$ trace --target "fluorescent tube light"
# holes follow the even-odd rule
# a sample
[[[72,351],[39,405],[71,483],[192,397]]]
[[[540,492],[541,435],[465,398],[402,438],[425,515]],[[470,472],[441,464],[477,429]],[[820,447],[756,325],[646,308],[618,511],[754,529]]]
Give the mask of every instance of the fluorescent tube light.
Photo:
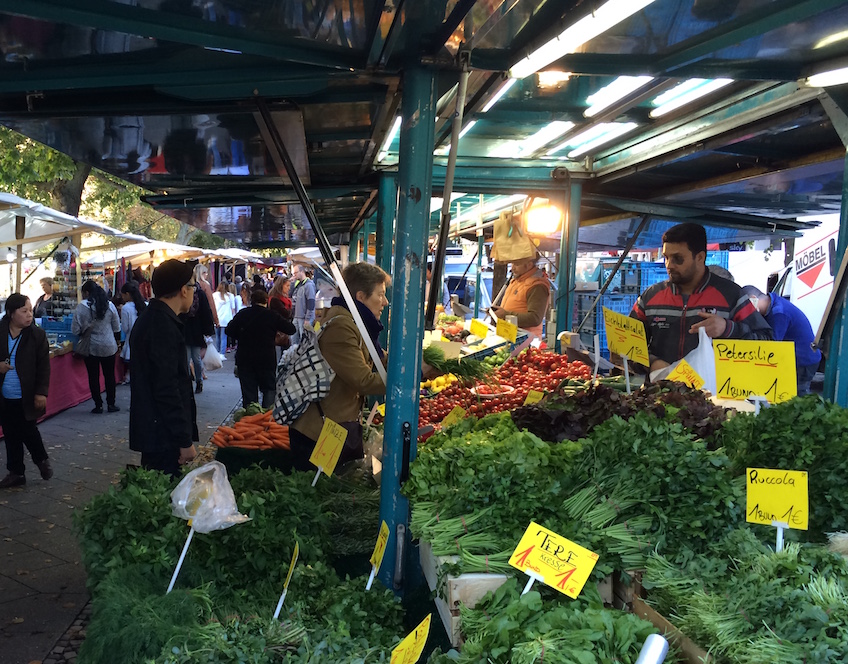
[[[692,79],[678,86],[658,97],[654,102],[658,106],[648,114],[653,118],[659,117],[688,104],[734,82],[733,79]],[[679,92],[677,89],[692,82],[690,81],[700,81],[697,85],[692,85],[686,90]],[[666,94],[675,93],[669,99],[663,100]]]
[[[813,49],[818,49],[826,47],[844,40],[848,38],[848,30],[842,30],[844,31],[837,32],[827,36],[822,39],[813,46]]]
[[[460,139],[466,135],[474,126],[477,122],[477,120],[472,120],[460,131],[459,135],[459,139]]]
[[[487,112],[507,93],[516,82],[515,78],[509,79],[503,83],[499,90],[490,98],[483,108],[481,112]]]
[[[649,82],[653,80],[652,76],[620,76],[612,82],[587,98],[587,103],[589,106],[584,113],[584,117],[593,117],[626,96],[632,93]]]
[[[518,157],[522,157],[530,155],[554,140],[555,140],[574,127],[574,123],[569,121],[553,121],[518,144],[520,149]]]
[[[628,122],[626,123],[610,123],[608,130],[590,141],[586,142],[575,149],[568,153],[568,157],[572,159],[592,151],[597,148],[613,140],[637,127],[638,123]]]
[[[378,154],[377,162],[382,162],[387,155],[389,149],[400,128],[402,120],[401,116],[397,116],[389,132],[386,137]]]
[[[510,69],[509,76],[516,79],[521,79],[536,72],[568,54],[576,51],[579,47],[650,5],[655,0],[609,0],[592,13],[577,21],[551,40],[518,62]]]
[[[812,75],[807,79],[807,84],[812,87],[824,87],[838,85],[848,82],[848,67]]]

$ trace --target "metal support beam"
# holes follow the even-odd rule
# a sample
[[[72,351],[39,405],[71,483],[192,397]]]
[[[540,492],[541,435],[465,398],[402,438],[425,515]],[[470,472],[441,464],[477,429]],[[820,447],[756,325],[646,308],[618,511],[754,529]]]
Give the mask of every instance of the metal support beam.
[[[564,221],[560,247],[560,253],[557,277],[556,328],[556,334],[571,329],[573,323],[574,289],[576,274],[576,265],[582,191],[582,184],[578,182],[571,182],[567,197],[567,213]],[[557,346],[559,350],[559,340]]]
[[[479,318],[480,314],[481,294],[483,286],[482,269],[482,262],[485,249],[485,239],[482,231],[478,236],[477,263],[477,271],[475,291],[474,307],[473,314],[474,318]]]
[[[835,311],[830,337],[827,341],[827,354],[824,387],[824,397],[844,407],[848,407],[848,349],[848,309],[845,297],[840,301],[834,302]],[[840,215],[840,226],[837,244],[836,256],[840,258],[844,256],[848,245],[848,157],[846,157],[846,165],[843,177],[842,197]]]
[[[423,327],[423,296],[430,209],[435,108],[435,73],[419,67],[405,69],[400,146],[399,201],[394,260],[389,343],[388,374],[380,514],[389,526],[389,538],[384,561],[379,576],[385,586],[399,591],[404,588],[410,551],[408,530],[409,510],[408,500],[400,494],[401,484],[408,478],[408,469],[416,454]]]
[[[280,36],[269,31],[251,30],[178,14],[103,0],[75,0],[72,4],[61,0],[30,0],[24,4],[10,0],[0,0],[0,12],[22,15],[52,23],[64,23],[111,32],[119,32],[166,41],[211,48],[223,49],[347,71],[352,67],[361,68],[365,63],[364,55],[352,53],[348,48],[330,46],[314,41]]]
[[[395,219],[397,214],[397,175],[393,173],[381,173],[378,194],[377,221],[377,264],[389,274],[393,273],[392,259],[394,254]],[[381,346],[388,347],[388,334],[391,309],[387,306],[383,311],[381,318],[384,328],[380,336]],[[392,296],[391,286],[387,291],[387,297],[391,302]]]

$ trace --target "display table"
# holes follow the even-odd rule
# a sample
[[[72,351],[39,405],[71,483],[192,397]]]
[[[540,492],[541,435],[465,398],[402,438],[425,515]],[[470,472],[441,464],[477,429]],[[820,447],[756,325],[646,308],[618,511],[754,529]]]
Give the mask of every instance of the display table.
[[[55,354],[51,354],[50,363],[51,369],[50,384],[46,412],[38,421],[41,421],[91,399],[91,395],[88,384],[88,375],[84,360],[70,352],[59,351]],[[123,377],[124,369],[123,361],[118,357],[115,364],[116,381],[120,381]],[[105,390],[105,380],[101,373],[100,381],[101,393]],[[2,429],[0,429],[0,437],[2,437]]]
[[[76,356],[71,352],[59,353],[51,356],[51,370],[50,383],[46,413],[40,420],[45,419],[77,405],[91,399],[91,395],[88,384],[88,374],[83,358]],[[115,363],[116,382],[122,380],[124,372],[123,362],[118,356]],[[105,381],[101,371],[100,382],[101,394],[105,389]]]

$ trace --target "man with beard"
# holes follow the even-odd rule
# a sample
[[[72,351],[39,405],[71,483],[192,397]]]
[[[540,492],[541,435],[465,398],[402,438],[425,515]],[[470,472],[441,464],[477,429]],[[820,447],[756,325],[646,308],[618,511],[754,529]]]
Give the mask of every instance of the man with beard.
[[[685,223],[673,227],[663,235],[662,253],[670,280],[655,284],[640,295],[630,315],[642,321],[645,325],[652,371],[665,367],[685,356],[698,346],[699,328],[704,328],[709,338],[752,339],[769,340],[773,338],[771,328],[737,284],[711,273],[706,266],[707,241],[705,228],[697,224]]]

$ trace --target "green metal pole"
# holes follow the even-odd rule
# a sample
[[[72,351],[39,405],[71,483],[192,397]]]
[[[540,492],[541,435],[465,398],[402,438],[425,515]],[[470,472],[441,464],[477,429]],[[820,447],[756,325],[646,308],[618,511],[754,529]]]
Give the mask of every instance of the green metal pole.
[[[475,292],[474,311],[474,318],[480,318],[481,290],[483,287],[482,261],[485,248],[485,238],[481,233],[478,237],[477,268],[477,272]]]
[[[380,177],[377,208],[377,264],[388,273],[392,273],[393,241],[397,206],[397,175],[392,173],[382,173]],[[380,341],[382,346],[387,348],[390,307],[385,307],[381,317],[384,328],[380,335]],[[387,299],[391,300],[391,286],[387,291]]]
[[[407,576],[416,576],[407,567],[410,559],[409,514],[408,500],[400,493],[401,484],[407,479],[409,463],[415,459],[418,430],[419,391],[424,319],[423,302],[432,181],[432,156],[434,137],[435,99],[435,73],[418,66],[404,70],[399,160],[399,189],[402,193],[399,203],[394,257],[388,363],[388,376],[380,512],[389,527],[389,538],[379,577],[385,586],[399,591],[404,588]]]
[[[571,183],[570,190],[563,195],[563,203],[567,205],[567,214],[561,238],[557,282],[556,325],[556,334],[572,329],[573,321],[574,290],[575,284],[578,234],[579,229],[582,188],[581,183]],[[560,351],[560,345],[558,340],[555,347]]]
[[[349,243],[348,259],[349,263],[357,262],[358,258],[358,233],[354,232],[356,233],[351,233]]]
[[[362,230],[362,262],[368,262],[368,248],[370,231],[372,226],[371,218],[364,220]]]
[[[824,397],[843,407],[848,407],[848,356],[846,332],[848,328],[848,308],[843,297],[843,301],[833,304],[839,308],[835,316],[828,346],[828,353],[826,364],[824,387]],[[837,244],[836,256],[840,261],[848,247],[848,156],[846,162],[844,174],[840,215],[840,227]]]

